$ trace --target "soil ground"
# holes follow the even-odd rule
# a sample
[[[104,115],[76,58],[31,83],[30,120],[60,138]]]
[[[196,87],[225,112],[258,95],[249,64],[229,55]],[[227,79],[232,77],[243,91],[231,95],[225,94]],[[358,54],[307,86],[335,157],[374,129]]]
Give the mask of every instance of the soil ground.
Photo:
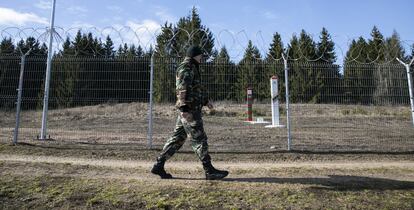
[[[412,209],[414,205],[414,160],[352,161],[289,161],[285,162],[237,161],[215,161],[216,167],[230,170],[230,175],[222,181],[204,181],[201,165],[194,161],[170,161],[165,168],[176,177],[170,180],[162,180],[149,173],[153,161],[86,158],[9,154],[0,154],[1,177],[0,186],[0,209],[38,209],[47,208],[70,209],[101,208],[146,209]]]
[[[291,109],[291,149],[298,151],[318,151],[322,152],[337,151],[348,151],[401,152],[414,151],[414,134],[409,107],[378,106],[335,105],[317,104],[292,104]],[[146,103],[128,103],[126,104],[105,104],[93,106],[64,109],[50,110],[48,117],[48,133],[52,139],[57,140],[50,144],[111,144],[132,146],[136,145],[147,146],[148,124],[147,118],[148,108]],[[211,151],[242,152],[259,152],[286,151],[288,147],[287,128],[264,128],[263,124],[253,125],[245,122],[245,106],[224,102],[217,102],[215,112],[205,111],[204,118],[205,129],[208,136]],[[154,108],[154,120],[152,138],[152,143],[155,148],[161,148],[174,129],[177,114],[172,104],[156,104]],[[37,141],[32,141],[39,136],[41,124],[41,111],[23,111],[21,117],[21,123],[19,133],[19,141],[37,145]],[[15,112],[0,112],[4,117],[0,118],[0,142],[11,142],[15,125]],[[268,104],[255,104],[253,111],[255,119],[261,117],[270,122],[271,111]],[[281,105],[281,124],[286,125],[286,110]],[[182,150],[191,151],[187,144]]]
[[[154,149],[147,149],[146,131],[147,127],[145,118],[147,110],[144,103],[127,104],[103,105],[50,111],[49,133],[54,140],[50,141],[33,140],[39,130],[40,113],[35,111],[23,111],[19,144],[11,145],[11,138],[14,125],[14,113],[2,112],[0,135],[0,209],[207,209],[414,209],[414,131],[410,125],[409,110],[405,107],[379,107],[324,105],[293,105],[292,110],[293,151],[286,151],[286,129],[264,129],[262,125],[250,125],[243,122],[244,107],[225,104],[218,104],[216,113],[205,112],[206,131],[210,138],[213,163],[217,168],[229,170],[231,175],[221,181],[205,181],[201,165],[189,147],[189,143],[167,163],[166,168],[176,178],[169,180],[162,180],[148,173],[165,140],[170,134],[174,126],[175,113],[171,105],[159,105],[155,106]],[[268,119],[269,113],[265,106],[257,106],[255,114]]]

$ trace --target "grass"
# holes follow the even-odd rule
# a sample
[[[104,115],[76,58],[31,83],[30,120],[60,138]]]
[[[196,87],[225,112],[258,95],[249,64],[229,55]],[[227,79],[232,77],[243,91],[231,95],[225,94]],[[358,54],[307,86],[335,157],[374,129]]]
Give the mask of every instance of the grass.
[[[147,168],[119,168],[50,163],[23,163],[2,161],[0,166],[3,170],[0,173],[0,209],[12,209],[16,208],[31,209],[82,209],[86,208],[101,209],[412,209],[414,205],[414,182],[401,181],[397,179],[380,177],[404,177],[413,173],[413,169],[395,168],[326,169],[322,168],[318,169],[303,167],[279,168],[253,170],[232,170],[231,177],[223,181],[209,181],[187,178],[171,180],[159,180],[147,175]],[[188,177],[187,171],[177,170],[173,173],[180,177]],[[26,175],[30,170],[31,176]],[[201,172],[197,168],[196,173]]]
[[[0,208],[11,208],[15,207],[24,208],[114,208],[137,209],[143,208],[152,209],[276,209],[412,209],[414,200],[414,192],[410,190],[347,190],[339,191],[317,186],[304,187],[297,185],[275,185],[263,183],[255,183],[251,184],[232,182],[217,182],[193,183],[187,186],[163,181],[157,183],[134,180],[126,182],[122,180],[113,179],[107,180],[97,179],[75,179],[68,177],[55,177],[51,176],[30,178],[15,176],[6,176],[0,180]]]

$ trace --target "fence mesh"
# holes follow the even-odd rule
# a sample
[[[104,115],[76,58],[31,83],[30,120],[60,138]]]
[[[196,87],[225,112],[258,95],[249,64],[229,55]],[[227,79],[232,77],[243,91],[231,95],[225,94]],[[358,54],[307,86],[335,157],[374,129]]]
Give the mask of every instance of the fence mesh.
[[[393,63],[373,64],[346,63],[342,66],[325,62],[310,62],[292,61],[288,63],[292,129],[292,150],[327,151],[414,151],[414,130],[412,126],[406,72],[403,65]],[[82,143],[101,144],[146,145],[148,125],[147,119],[150,81],[150,57],[62,57],[56,56],[53,60],[48,119],[48,133],[55,143]],[[253,88],[254,101],[253,110],[254,118],[261,117],[271,122],[270,91],[270,76],[278,75],[280,96],[285,95],[284,66],[282,61],[249,59],[237,63],[220,59],[206,61],[201,67],[203,84],[216,106],[215,112],[204,111],[205,128],[212,151],[270,151],[287,149],[287,135],[286,128],[270,129],[260,125],[253,125],[244,122],[247,117],[245,104],[247,87]],[[182,58],[176,57],[154,57],[154,115],[153,142],[155,147],[160,148],[173,131],[177,114],[174,107],[175,97],[175,72]],[[22,109],[19,142],[41,142],[37,138],[40,132],[46,62],[46,57],[27,56],[25,66]],[[0,104],[2,117],[0,121],[2,142],[11,142],[15,121],[15,106],[20,68],[20,56],[2,56],[0,60]],[[284,97],[280,97],[281,102],[281,123],[286,125],[286,113]]]

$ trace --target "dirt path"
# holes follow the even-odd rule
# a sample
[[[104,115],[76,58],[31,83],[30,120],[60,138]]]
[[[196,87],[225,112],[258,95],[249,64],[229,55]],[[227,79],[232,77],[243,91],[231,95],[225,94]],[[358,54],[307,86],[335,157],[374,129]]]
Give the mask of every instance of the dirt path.
[[[245,161],[240,162],[230,161],[216,161],[215,166],[230,170],[230,175],[222,181],[205,182],[200,162],[193,161],[171,161],[166,165],[167,171],[171,172],[176,179],[162,180],[148,172],[154,162],[143,160],[127,160],[103,159],[7,154],[0,154],[0,207],[19,207],[23,205],[28,208],[39,207],[39,208],[52,207],[71,209],[88,206],[107,208],[126,208],[130,209],[155,208],[162,206],[184,207],[219,209],[225,205],[227,209],[240,208],[274,209],[281,206],[286,209],[302,209],[310,207],[314,209],[338,209],[339,207],[359,209],[378,209],[385,206],[386,209],[413,209],[414,169],[414,161],[335,161],[271,162]]]
[[[261,162],[255,162],[216,162],[215,165],[225,167],[239,169],[255,169],[259,168],[261,169],[284,168],[304,168],[327,169],[363,169],[388,168],[390,167],[395,168],[414,169],[414,162],[410,161],[394,161],[380,162],[376,161],[354,162],[307,162],[283,163]],[[153,162],[140,160],[136,161],[130,160],[95,159],[46,156],[13,155],[0,154],[0,161],[14,161],[21,162],[44,163],[83,165],[97,166],[102,167],[132,168],[152,167]],[[178,169],[190,169],[200,167],[200,162],[194,162],[172,161],[167,164],[170,167]]]
[[[247,161],[239,162],[227,162],[222,161],[213,163],[219,168],[226,169],[231,172],[229,178],[252,177],[325,177],[332,175],[339,175],[346,176],[353,175],[410,181],[414,181],[414,161],[389,161],[331,162],[288,162],[280,163]],[[13,174],[20,175],[30,174],[40,176],[46,175],[80,177],[103,179],[113,178],[127,180],[132,179],[157,181],[158,177],[150,174],[149,170],[154,162],[140,160],[136,161],[132,160],[97,159],[65,157],[47,156],[16,155],[0,154],[0,168]],[[202,168],[200,162],[169,161],[166,166],[167,171],[170,171],[176,177],[199,180],[203,178]]]

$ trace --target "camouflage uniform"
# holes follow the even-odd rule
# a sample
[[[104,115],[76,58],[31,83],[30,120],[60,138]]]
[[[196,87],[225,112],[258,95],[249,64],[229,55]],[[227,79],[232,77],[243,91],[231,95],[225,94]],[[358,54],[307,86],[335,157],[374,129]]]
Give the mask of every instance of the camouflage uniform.
[[[177,99],[176,106],[179,111],[174,132],[172,136],[167,141],[159,158],[161,160],[166,161],[180,149],[188,136],[191,138],[191,144],[192,148],[199,158],[203,163],[210,162],[210,157],[208,153],[208,148],[207,137],[203,127],[202,112],[202,107],[208,103],[208,99],[201,84],[201,77],[198,63],[191,58],[187,57],[180,65],[177,70],[176,77],[176,87]],[[187,112],[191,115],[185,118],[181,115],[181,112]]]

